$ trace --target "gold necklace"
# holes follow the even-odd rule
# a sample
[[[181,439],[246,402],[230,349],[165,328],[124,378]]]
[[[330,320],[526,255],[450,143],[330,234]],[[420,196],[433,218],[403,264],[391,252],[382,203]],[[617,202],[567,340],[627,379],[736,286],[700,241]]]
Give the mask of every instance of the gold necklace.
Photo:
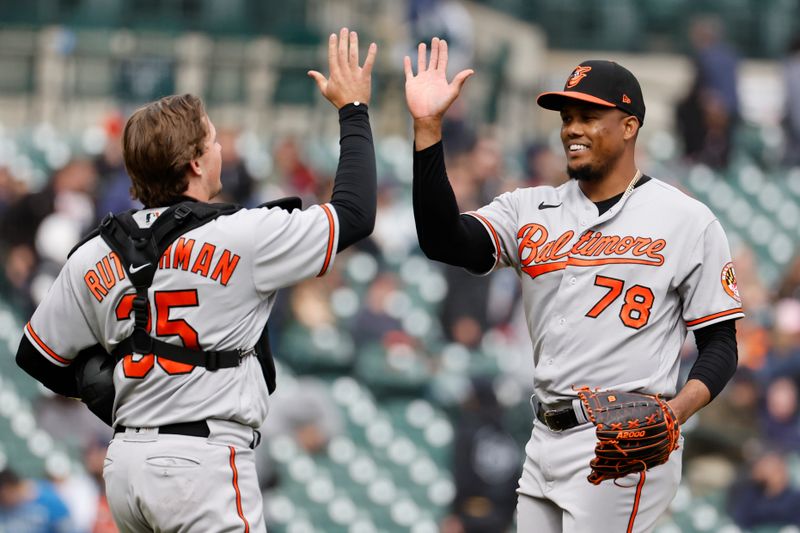
[[[642,175],[642,173],[637,168],[637,171],[624,192],[623,195],[618,203],[621,204],[632,192],[636,184]]]

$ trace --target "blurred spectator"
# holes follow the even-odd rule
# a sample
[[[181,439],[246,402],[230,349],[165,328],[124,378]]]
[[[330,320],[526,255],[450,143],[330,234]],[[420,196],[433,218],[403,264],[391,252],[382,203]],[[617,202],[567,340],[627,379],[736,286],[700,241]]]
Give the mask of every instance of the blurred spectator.
[[[800,165],[800,33],[792,41],[789,47],[783,70],[786,94],[786,111],[785,122],[787,138],[786,153],[786,164],[791,165]]]
[[[772,295],[765,284],[759,269],[760,260],[750,246],[740,243],[732,252],[736,273],[737,285],[743,302],[746,302],[747,310],[747,316],[766,323],[771,312],[771,303],[770,299]]]
[[[761,526],[800,525],[800,491],[790,485],[790,477],[786,458],[780,453],[770,451],[758,458],[744,474],[741,479],[732,486],[730,492],[728,509],[736,524],[743,528],[753,528]]]
[[[316,278],[300,282],[290,290],[289,305],[292,318],[301,325],[309,329],[326,325],[335,325],[336,320],[330,305],[330,294],[333,287],[324,281]]]
[[[379,185],[378,200],[375,228],[373,234],[357,248],[373,255],[382,254],[384,258],[391,259],[393,262],[409,255],[412,251],[418,249],[418,244],[412,210],[404,199],[402,190],[397,186]],[[371,244],[374,250],[369,250]]]
[[[747,455],[748,451],[754,449],[760,439],[758,423],[761,391],[754,372],[741,367],[718,397],[697,414],[698,422],[685,442],[684,461],[688,466],[695,458],[710,455],[723,456],[731,466],[741,464]]]
[[[97,438],[89,442],[82,450],[83,458],[84,472],[75,473],[65,479],[58,481],[55,487],[68,508],[74,524],[76,533],[115,533],[119,531],[114,523],[105,494],[105,485],[103,477],[103,469],[108,446],[108,439]]]
[[[484,136],[479,136],[476,144],[469,155],[468,168],[471,172],[471,179],[477,182],[479,193],[479,201],[482,205],[490,202],[501,192],[500,187],[502,177],[505,173],[503,157],[500,144],[494,137]]]
[[[81,401],[56,394],[49,394],[38,399],[35,404],[35,415],[39,425],[45,431],[57,442],[74,450],[82,450],[92,443],[99,439],[108,442],[113,436],[112,429],[91,412]]]
[[[53,269],[58,270],[65,260],[70,249],[91,226],[95,219],[93,195],[96,184],[97,174],[91,162],[78,159],[70,162],[61,169],[55,172],[47,186],[40,191],[26,194],[13,203],[0,217],[0,246],[4,251],[5,290],[9,298],[20,305],[23,316],[30,314],[39,296],[48,289],[54,278]],[[35,278],[39,270],[44,270],[47,275],[37,284]]]
[[[70,533],[74,531],[67,508],[49,482],[24,479],[20,478],[13,470],[7,468],[0,472],[0,531],[11,533]]]
[[[10,303],[22,316],[30,316],[35,307],[30,295],[30,284],[32,273],[36,266],[36,257],[32,247],[21,244],[5,250],[2,256],[4,261],[0,289],[4,299]]]
[[[774,307],[772,330],[765,363],[760,372],[763,382],[768,382],[780,376],[793,377],[800,377],[800,301],[793,299],[784,299],[777,302]]]
[[[498,194],[504,172],[503,157],[499,143],[493,137],[485,136],[464,138],[465,144],[452,151],[446,143],[446,152],[448,175],[460,208],[465,212],[476,209],[489,202]]]
[[[0,166],[0,216],[15,202],[26,193],[26,185],[21,181],[16,178],[6,166]]]
[[[778,297],[783,298],[794,298],[800,300],[800,254],[797,254],[788,265],[782,277],[778,286],[777,293]],[[737,268],[737,276],[738,274],[738,266]]]
[[[397,296],[399,289],[397,277],[392,272],[381,272],[370,284],[365,295],[364,302],[357,313],[353,322],[352,332],[357,346],[362,347],[368,344],[377,343],[384,346],[408,337],[403,328],[401,320],[389,313],[392,298]]]
[[[269,440],[278,435],[290,435],[305,452],[311,454],[323,453],[331,439],[343,431],[343,418],[326,385],[315,377],[305,376],[290,385],[279,387],[271,398],[270,414],[261,430],[265,440]]]
[[[353,342],[349,331],[339,327],[331,305],[331,293],[339,284],[335,270],[325,277],[306,280],[293,287],[288,297],[288,307],[282,320],[274,322],[271,315],[270,322],[273,327],[283,323],[285,327],[272,345],[276,350],[276,356],[288,364],[297,372],[313,373],[329,370],[347,370],[354,360]]]
[[[516,504],[516,491],[522,458],[519,446],[504,427],[502,409],[496,397],[491,378],[487,377],[475,377],[472,382],[472,392],[463,404],[457,421],[452,471],[456,488],[456,494],[452,507],[452,515],[443,522],[443,532],[464,533],[507,532],[512,523]]]
[[[686,157],[693,161],[706,164],[715,168],[725,168],[728,164],[734,128],[739,116],[739,104],[737,88],[738,59],[732,48],[725,42],[721,23],[716,17],[702,16],[693,20],[690,26],[689,35],[693,50],[694,78],[688,94],[679,104],[676,110],[676,119],[679,132],[683,142]]]
[[[474,67],[474,44],[475,40],[474,27],[471,15],[462,3],[456,0],[408,0],[409,48],[415,51],[418,43],[423,42],[430,42],[432,37],[438,37],[448,42],[449,66],[452,72],[458,72],[466,68]]]
[[[767,385],[764,398],[761,417],[763,437],[770,445],[787,452],[800,449],[800,405],[798,401],[798,381],[788,377],[778,377]]]
[[[526,187],[543,186],[552,186],[556,187],[567,181],[568,177],[565,170],[566,166],[564,159],[553,151],[547,144],[541,143],[534,143],[528,147],[525,153],[524,169],[525,175],[521,186]]]
[[[302,146],[295,137],[286,137],[278,142],[274,148],[275,182],[281,186],[290,187],[291,194],[295,194],[304,199],[304,203],[313,203],[318,196],[324,192],[318,189],[325,184],[321,184],[313,169],[302,158]]]
[[[221,179],[223,186],[221,197],[216,198],[215,201],[226,201],[250,207],[254,203],[252,199],[255,183],[253,178],[248,171],[241,157],[237,148],[238,131],[230,128],[223,128],[217,131],[217,140],[220,144],[222,149],[222,158]]]
[[[80,232],[88,229],[94,221],[93,200],[87,205],[86,198],[91,198],[95,191],[97,176],[96,171],[92,163],[86,160],[76,159],[54,173],[47,186],[40,191],[27,194],[9,207],[0,223],[0,235],[4,244],[11,246],[22,244],[33,247],[37,231],[47,216],[57,211],[66,215],[80,225]]]
[[[699,76],[702,89],[715,94],[725,112],[733,117],[737,117],[739,113],[739,102],[737,85],[738,65],[738,58],[736,53],[726,40],[724,33],[724,28],[720,19],[714,16],[701,16],[692,21],[690,27],[690,38],[695,54],[694,58]]]
[[[487,276],[475,276],[461,268],[442,264],[443,273],[447,282],[448,290],[440,310],[440,319],[447,339],[474,349],[479,345],[484,331],[489,329],[488,303],[492,279]],[[491,201],[498,192],[499,177],[503,175],[503,161],[499,144],[491,137],[478,137],[468,152],[448,154],[448,175],[459,205],[463,212],[471,211]]]
[[[103,122],[103,128],[106,138],[106,142],[103,152],[94,162],[98,178],[96,197],[97,213],[99,219],[110,213],[117,213],[133,208],[141,208],[141,204],[137,201],[132,199],[130,191],[130,180],[124,165],[121,140],[124,124],[124,117],[118,112],[113,112],[107,116]]]

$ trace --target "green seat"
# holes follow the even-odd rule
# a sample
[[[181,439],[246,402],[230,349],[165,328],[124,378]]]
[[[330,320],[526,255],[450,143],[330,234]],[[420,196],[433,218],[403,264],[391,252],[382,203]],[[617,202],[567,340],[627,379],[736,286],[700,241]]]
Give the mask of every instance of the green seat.
[[[13,95],[20,95],[32,93],[34,88],[35,70],[35,58],[37,54],[37,35],[34,31],[18,29],[1,29],[0,34],[0,94]]]
[[[409,354],[405,355],[388,353],[381,345],[374,344],[367,347],[360,352],[355,368],[355,372],[359,379],[367,385],[378,397],[396,395],[417,396],[421,394],[428,384],[430,375],[422,356]]]
[[[281,337],[281,343],[279,348],[276,352],[295,372],[302,373],[331,374],[335,375],[348,372],[353,367],[354,353],[352,340],[347,332],[336,328],[327,328],[323,331],[313,331],[309,330],[297,322],[293,322],[286,329]]]

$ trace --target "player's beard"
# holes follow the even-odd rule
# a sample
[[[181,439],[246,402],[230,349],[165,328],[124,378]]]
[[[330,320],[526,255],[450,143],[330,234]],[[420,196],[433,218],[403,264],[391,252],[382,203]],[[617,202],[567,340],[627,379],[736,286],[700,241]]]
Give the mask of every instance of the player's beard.
[[[610,158],[600,164],[594,165],[589,163],[576,167],[571,167],[568,163],[566,171],[569,177],[578,181],[591,182],[599,181],[609,174],[619,158],[620,157]]]

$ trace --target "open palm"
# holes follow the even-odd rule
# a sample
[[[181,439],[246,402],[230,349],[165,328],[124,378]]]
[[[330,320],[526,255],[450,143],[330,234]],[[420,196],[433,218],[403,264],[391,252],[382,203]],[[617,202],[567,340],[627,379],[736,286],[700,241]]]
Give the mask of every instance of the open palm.
[[[359,66],[359,49],[357,32],[342,27],[338,36],[334,33],[330,35],[328,44],[329,78],[317,71],[308,71],[308,75],[315,80],[322,95],[327,99],[338,109],[349,103],[356,102],[368,104],[371,96],[371,74],[376,55],[377,46],[374,42],[369,46],[367,56],[362,67]]]
[[[456,75],[451,83],[447,83],[446,72],[448,59],[447,42],[433,37],[431,44],[431,51],[430,60],[426,61],[426,44],[421,42],[418,48],[417,76],[413,74],[410,57],[404,57],[405,85],[406,98],[409,111],[414,119],[435,118],[441,118],[453,102],[457,98],[466,79],[474,73],[472,69],[463,70]]]

